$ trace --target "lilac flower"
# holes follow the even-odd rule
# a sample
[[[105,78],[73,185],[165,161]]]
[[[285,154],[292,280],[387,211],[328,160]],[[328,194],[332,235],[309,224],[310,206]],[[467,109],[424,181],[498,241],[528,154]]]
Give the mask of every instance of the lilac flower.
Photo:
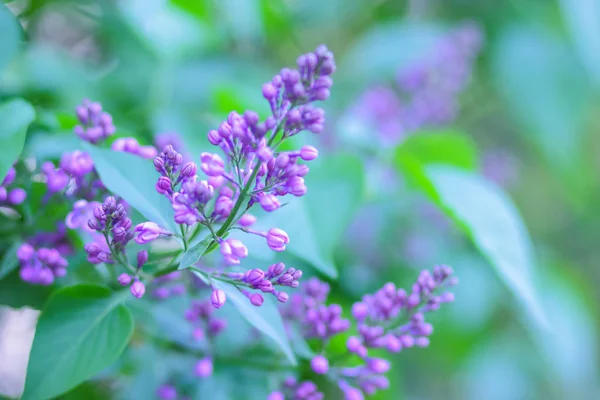
[[[157,149],[153,146],[144,146],[140,145],[136,138],[131,137],[126,138],[120,138],[116,140],[111,146],[112,150],[120,152],[125,152],[139,156],[146,159],[152,159],[156,157],[158,153]]]
[[[194,368],[195,375],[201,378],[205,378],[211,376],[213,373],[213,362],[211,358],[207,357],[202,359],[197,362]]]
[[[22,280],[31,284],[38,285],[49,285],[53,283],[55,279],[66,275],[66,269],[68,265],[67,261],[57,249],[42,247],[36,250],[29,244],[25,243],[18,248],[17,253],[21,268],[20,275]]]
[[[56,169],[54,165],[50,162],[45,162],[41,168],[43,173],[46,179],[46,183],[48,188],[49,193],[54,193],[59,192],[65,189],[69,182],[69,176],[61,169]]]
[[[131,276],[129,274],[123,273],[124,274],[120,274],[117,279],[118,279],[119,284],[123,286],[129,286],[132,280]]]
[[[272,250],[280,252],[285,250],[286,245],[289,243],[289,238],[286,232],[280,229],[276,228],[272,228],[272,229],[268,231],[267,238],[267,244]]]
[[[295,400],[320,400],[324,399],[324,394],[318,391],[317,385],[310,381],[304,381],[299,383],[293,378],[288,378],[284,383],[283,387],[279,390],[271,393],[268,398],[268,400],[276,400],[285,399],[286,395]]]
[[[226,300],[226,296],[225,292],[219,289],[215,289],[212,291],[211,298],[211,303],[214,308],[218,309],[222,307],[225,304]]]
[[[101,234],[94,236],[94,241],[83,246],[88,254],[88,260],[93,263],[114,263],[113,254],[124,254],[125,247],[134,236],[132,229],[132,222],[127,215],[126,206],[123,202],[119,202],[112,196],[108,196],[102,204],[93,209],[93,218],[88,221],[88,227],[93,230]]]
[[[95,231],[88,226],[88,221],[94,218],[94,211],[97,207],[102,206],[97,202],[89,202],[83,199],[75,202],[73,206],[73,210],[68,214],[65,220],[66,226],[70,229],[82,229],[88,232],[92,232]]]
[[[169,234],[153,222],[146,222],[136,225],[134,232],[138,233],[135,239],[136,243],[141,244],[145,244],[150,242],[156,239],[162,235]]]
[[[83,103],[76,108],[76,113],[81,125],[77,125],[74,129],[74,132],[82,139],[94,144],[101,142],[113,134],[117,130],[113,124],[111,115],[102,111],[102,107],[100,103],[90,101],[86,99]]]
[[[140,298],[145,294],[145,285],[141,281],[137,280],[135,281],[134,281],[130,288],[130,290],[133,296],[139,299]]]
[[[248,253],[247,249],[242,242],[236,239],[225,239],[220,245],[220,249],[221,253],[224,257],[225,262],[229,265],[236,265],[240,263],[240,259],[247,257]]]
[[[325,374],[328,372],[329,368],[329,363],[327,359],[323,356],[321,355],[316,355],[311,361],[311,367],[313,371],[317,374]]]
[[[161,400],[177,400],[177,391],[175,387],[171,385],[165,384],[163,384],[158,388],[156,393],[157,397]]]

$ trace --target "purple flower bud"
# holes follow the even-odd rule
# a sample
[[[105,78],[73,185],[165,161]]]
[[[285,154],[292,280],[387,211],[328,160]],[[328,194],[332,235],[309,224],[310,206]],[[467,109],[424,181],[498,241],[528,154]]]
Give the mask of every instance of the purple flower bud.
[[[205,335],[204,331],[202,328],[198,327],[195,327],[192,333],[192,337],[195,341],[199,341],[203,339],[204,339]]]
[[[118,276],[118,281],[120,285],[124,286],[128,286],[131,282],[132,279],[131,276],[125,273],[123,273]]]
[[[211,144],[217,146],[221,141],[221,136],[220,136],[218,131],[214,130],[210,130],[208,133],[208,139]]]
[[[142,250],[137,253],[137,265],[138,269],[143,267],[142,266],[148,261],[148,253],[146,250]]]
[[[270,194],[263,193],[259,198],[259,202],[261,206],[265,211],[270,212],[275,210],[279,208],[280,204],[278,200],[274,195]]]
[[[340,383],[340,386],[344,394],[344,400],[364,400],[364,396],[360,390],[354,387],[347,385],[347,384],[343,386]]]
[[[161,400],[177,400],[177,391],[175,387],[171,385],[163,384],[157,389],[156,396]]]
[[[0,202],[2,202],[6,200],[7,198],[7,191],[5,187],[0,186]]]
[[[282,303],[286,303],[289,299],[289,295],[287,293],[283,292],[277,292],[276,297],[278,301]]]
[[[442,293],[438,298],[440,303],[449,303],[454,301],[455,297],[453,293],[449,292],[444,292],[446,293]]]
[[[154,166],[157,172],[162,173],[165,171],[164,163],[164,159],[163,158],[159,156],[160,157],[156,157],[153,161]]]
[[[247,272],[246,276],[246,280],[250,283],[252,284],[256,284],[260,283],[263,279],[265,275],[264,273],[265,272],[260,269],[254,269],[252,270]]]
[[[247,213],[243,215],[238,222],[242,227],[249,227],[253,225],[256,222],[257,218],[253,215]]]
[[[27,194],[24,189],[20,188],[15,188],[8,193],[7,199],[9,203],[14,205],[18,205],[24,202],[27,196]]]
[[[139,299],[140,298],[144,295],[145,291],[145,286],[141,281],[137,280],[131,285],[130,290],[133,296]]]
[[[211,303],[214,308],[218,309],[222,307],[225,304],[226,300],[226,296],[225,292],[219,289],[214,289],[211,295]]]
[[[368,307],[365,303],[361,302],[356,302],[352,307],[352,314],[357,321],[363,321],[367,316],[369,311]]]
[[[198,361],[195,365],[194,371],[195,375],[199,377],[204,378],[211,376],[213,373],[213,362],[211,358],[207,357]]]
[[[242,242],[236,239],[227,239],[221,243],[220,249],[221,253],[224,257],[226,262],[231,265],[236,265],[240,263],[240,258],[246,258],[248,254],[248,250],[243,244]]]
[[[195,176],[197,171],[197,167],[195,163],[190,161],[184,165],[179,176],[183,179],[191,178],[191,177]]]
[[[389,371],[390,367],[390,365],[389,361],[383,359],[375,358],[368,358],[367,363],[368,369],[377,374],[383,374]]]
[[[393,353],[401,352],[402,348],[402,344],[400,340],[394,336],[390,335],[387,337],[387,341],[386,346],[387,350]]]
[[[218,176],[224,174],[224,162],[219,155],[211,153],[203,152],[201,155],[201,168],[204,173],[209,176]]]
[[[268,231],[267,238],[267,244],[272,250],[280,252],[285,250],[286,246],[289,242],[289,238],[286,232],[278,228],[273,228]]]
[[[271,281],[267,280],[262,280],[257,286],[257,288],[261,290],[262,292],[269,293],[273,291],[274,290]]]
[[[35,253],[35,249],[30,245],[26,243],[24,243],[18,248],[16,253],[17,257],[21,262],[25,262],[31,260],[33,257]]]
[[[135,227],[135,231],[138,235],[135,239],[136,243],[141,244],[145,244],[158,238],[162,232],[162,230],[156,223],[152,222],[146,222],[139,224]]]
[[[300,151],[300,157],[305,161],[310,161],[316,159],[318,156],[318,151],[315,147],[311,146],[303,146]]]
[[[352,353],[358,353],[362,346],[362,342],[359,338],[355,336],[350,336],[352,337],[349,337],[346,343],[346,346],[348,350]]]
[[[279,391],[275,391],[275,392],[270,393],[268,397],[267,396],[267,400],[285,400],[284,394],[283,393]]]
[[[14,167],[11,167],[7,173],[3,180],[0,184],[0,186],[7,186],[11,185],[14,181],[16,177],[16,171]]]
[[[163,194],[172,193],[171,182],[169,178],[165,176],[160,176],[156,184],[156,189],[158,193]]]
[[[328,361],[325,357],[321,355],[316,355],[311,361],[311,367],[313,371],[317,374],[325,374],[327,373],[329,369],[329,365]]]
[[[259,307],[263,304],[264,300],[264,297],[259,293],[255,293],[250,296],[250,301],[252,305]]]
[[[270,100],[274,100],[274,99],[277,95],[278,91],[276,87],[271,83],[265,83],[262,88],[262,93],[265,99]]]
[[[295,176],[288,179],[286,183],[286,188],[289,193],[293,195],[298,197],[302,196],[307,193],[307,188],[304,182],[304,179],[298,176]]]

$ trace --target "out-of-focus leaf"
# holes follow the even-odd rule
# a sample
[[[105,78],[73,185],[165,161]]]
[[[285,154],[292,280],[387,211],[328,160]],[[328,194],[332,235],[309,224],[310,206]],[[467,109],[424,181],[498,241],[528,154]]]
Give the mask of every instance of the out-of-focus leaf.
[[[492,58],[496,87],[506,100],[507,105],[525,128],[523,133],[542,149],[551,165],[564,169],[572,165],[578,156],[581,144],[582,130],[585,119],[590,90],[583,68],[577,63],[577,59],[562,39],[554,34],[545,30],[528,26],[513,26],[504,30],[492,54]]]
[[[547,323],[546,316],[536,288],[537,275],[530,237],[515,206],[507,195],[495,184],[486,180],[479,175],[448,166],[436,165],[428,165],[424,170],[434,193],[427,194],[469,234],[473,242],[492,265],[500,277],[514,294],[528,316],[540,326],[546,327]]]
[[[174,212],[168,199],[156,192],[155,186],[158,176],[151,161],[143,159],[135,155],[103,149],[84,143],[83,146],[85,151],[89,152],[94,162],[95,167],[98,172],[103,183],[110,191],[120,196],[130,205],[140,212],[144,217],[173,232],[178,232],[174,219]]]
[[[0,74],[6,66],[17,52],[20,38],[20,30],[18,22],[14,16],[5,5],[0,5]]]
[[[15,308],[19,308],[27,306],[35,309],[40,310],[52,292],[52,288],[47,286],[32,285],[21,280],[18,270],[14,270],[6,276],[0,281],[0,304],[9,306]]]
[[[158,55],[166,59],[171,59],[179,57],[188,50],[202,48],[206,35],[202,26],[197,23],[192,16],[165,0],[131,0],[119,4],[122,8],[124,16],[136,31]]]
[[[193,265],[200,260],[200,259],[205,253],[213,241],[213,236],[209,235],[198,243],[194,245],[190,248],[183,255],[178,268],[179,270],[187,268]]]
[[[222,290],[226,293],[227,301],[231,301],[241,315],[253,326],[273,340],[280,348],[292,364],[296,366],[296,360],[285,331],[284,325],[278,310],[275,304],[271,298],[273,296],[265,296],[264,302],[261,307],[256,307],[250,303],[249,299],[243,294],[233,284],[214,279],[210,281],[214,287]]]
[[[299,199],[291,198],[288,204],[260,219],[259,224],[261,228],[268,229],[276,226],[286,231],[291,239],[286,250],[307,261],[320,271],[331,277],[336,277],[337,273],[333,260],[333,253],[342,235],[362,201],[365,189],[364,172],[361,161],[356,157],[348,155],[329,155],[311,164],[311,172],[305,177],[308,189],[307,194]]]
[[[573,41],[581,59],[587,68],[590,75],[598,86],[600,82],[600,42],[600,2],[596,0],[560,0],[559,2]]]
[[[25,153],[36,157],[36,159],[43,160],[56,158],[60,158],[63,153],[73,151],[81,147],[81,140],[76,135],[71,132],[65,133],[55,134],[44,132],[32,132],[29,137],[26,148]]]
[[[19,264],[16,254],[17,250],[22,243],[20,242],[14,242],[11,246],[6,249],[0,262],[0,280],[13,271]]]
[[[27,129],[35,117],[35,111],[31,105],[22,99],[15,99],[10,101],[0,104],[0,149],[2,149],[2,155],[0,158],[0,182],[2,181],[15,161],[18,159],[22,152],[26,137]]]
[[[37,326],[30,357],[23,399],[49,399],[66,392],[111,365],[121,354],[125,348],[133,331],[133,320],[130,312],[122,303],[129,294],[125,289],[119,293],[113,293],[106,287],[83,284],[64,288],[55,293],[44,307]]]
[[[259,40],[263,35],[263,23],[259,0],[222,0],[212,4],[217,8],[220,15],[224,17],[222,23],[227,25],[226,33],[232,34],[237,41]]]
[[[455,166],[467,170],[475,170],[478,164],[476,147],[472,139],[462,133],[451,131],[440,131],[438,132],[426,132],[411,136],[397,148],[395,161],[397,166],[402,169],[408,181],[423,188],[430,194],[435,192],[428,179],[423,168],[426,164],[436,163]]]

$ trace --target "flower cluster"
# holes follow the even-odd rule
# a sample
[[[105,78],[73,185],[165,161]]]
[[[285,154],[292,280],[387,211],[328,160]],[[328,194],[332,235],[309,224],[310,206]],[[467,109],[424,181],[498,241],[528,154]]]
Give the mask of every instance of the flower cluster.
[[[324,354],[318,354],[311,361],[311,368],[317,374],[325,375],[336,382],[347,400],[363,399],[365,395],[372,395],[378,390],[387,388],[389,384],[386,374],[390,368],[389,360],[369,356],[370,349],[381,349],[393,353],[414,347],[425,347],[429,345],[429,337],[433,331],[433,326],[425,321],[425,313],[437,310],[441,304],[454,301],[453,294],[446,289],[458,283],[458,279],[452,276],[452,268],[445,266],[436,266],[431,274],[428,270],[422,271],[410,292],[398,288],[392,283],[387,283],[374,294],[364,296],[362,300],[352,305],[352,312],[358,335],[349,337],[346,344],[348,353],[356,356],[363,361],[359,366],[331,365]],[[318,338],[326,343],[332,336],[349,330],[351,325],[350,321],[342,318],[342,307],[336,304],[325,306],[330,286],[314,277],[303,286],[303,293],[294,295],[289,306],[285,311],[284,316],[289,323],[299,326],[304,337],[308,339]],[[283,392],[275,392],[272,399],[283,399]],[[294,395],[290,398],[314,398]]]
[[[95,264],[102,263],[112,263],[123,260],[119,257],[125,256],[124,252],[126,244],[135,236],[132,229],[132,222],[127,215],[126,205],[122,201],[118,202],[113,196],[108,196],[101,205],[96,206],[93,210],[93,218],[88,221],[88,228],[97,232],[96,240],[85,245],[85,249],[88,254],[88,261]]]
[[[23,243],[17,250],[17,257],[21,265],[20,274],[22,280],[31,284],[42,285],[50,285],[54,282],[55,278],[63,277],[66,273],[66,269],[68,265],[67,261],[57,249],[42,247],[36,250],[34,247],[27,243]]]
[[[267,397],[267,400],[285,400],[287,395],[287,399],[302,400],[320,400],[324,399],[324,394],[318,390],[316,384],[311,381],[298,382],[294,377],[290,377],[285,380],[281,390],[273,392]]]
[[[116,130],[111,115],[103,111],[101,103],[96,102],[92,102],[86,99],[83,103],[76,108],[77,117],[81,125],[78,125],[74,128],[74,132],[82,139],[93,144],[96,144],[103,141],[112,135],[113,135]]]
[[[12,206],[16,206],[22,204],[25,200],[28,194],[21,188],[14,188],[10,189],[6,189],[13,184],[16,178],[16,171],[14,168],[10,168],[7,174],[4,178],[0,185],[0,205],[5,204]]]
[[[479,27],[473,23],[467,22],[451,31],[439,41],[428,56],[397,72],[397,87],[377,86],[366,91],[352,108],[350,113],[370,125],[374,126],[385,142],[397,142],[407,135],[421,128],[444,125],[455,119],[458,109],[458,96],[468,85],[472,71],[472,66],[482,44],[482,33]]]
[[[157,155],[157,149],[153,146],[146,146],[140,145],[136,138],[130,137],[125,138],[120,138],[115,140],[111,145],[111,149],[115,151],[124,152],[130,153],[146,159],[154,159]]]

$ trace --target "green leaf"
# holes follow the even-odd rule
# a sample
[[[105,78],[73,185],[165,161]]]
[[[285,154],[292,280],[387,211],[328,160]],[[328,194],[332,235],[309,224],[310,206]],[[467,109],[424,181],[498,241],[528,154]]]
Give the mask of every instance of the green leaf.
[[[356,157],[348,155],[337,155],[324,157],[310,166],[311,170],[305,178],[308,191],[306,195],[299,199],[291,198],[288,204],[261,219],[259,224],[261,228],[267,230],[273,227],[277,227],[286,231],[290,238],[290,242],[286,250],[307,261],[320,271],[334,279],[338,274],[333,261],[334,250],[347,226],[362,202],[365,189],[364,172],[361,161]]]
[[[409,182],[425,189],[427,193],[433,194],[435,190],[431,185],[423,170],[424,164],[437,163],[451,165],[468,170],[475,170],[478,165],[477,149],[471,138],[461,133],[449,130],[427,131],[411,136],[396,149],[395,163],[403,172]]]
[[[115,294],[107,287],[83,284],[60,289],[51,297],[43,310],[37,326],[30,357],[23,399],[49,399],[64,393],[90,378],[115,362],[124,350],[133,332],[133,320],[130,312],[122,303],[129,295],[127,290]]]
[[[19,158],[23,149],[26,137],[27,129],[35,117],[35,112],[32,106],[22,99],[16,99],[0,104],[0,147],[1,151],[0,164],[0,182],[2,181],[15,161]]]
[[[541,149],[553,167],[568,168],[578,159],[582,138],[589,109],[590,87],[583,68],[567,44],[559,35],[538,27],[518,25],[504,29],[492,54],[492,62],[496,88],[505,99],[505,103],[525,128],[523,132],[526,139],[531,140]]]
[[[183,255],[178,268],[179,270],[188,268],[198,262],[205,253],[213,241],[213,237],[210,235],[188,249]]]
[[[21,280],[18,269],[13,271],[0,280],[0,305],[5,305],[13,308],[30,307],[39,310],[42,308],[52,291],[53,287],[32,285]]]
[[[18,22],[14,16],[5,5],[0,5],[0,74],[17,52],[19,46],[20,34],[20,28]]]
[[[452,167],[439,165],[430,165],[423,168],[435,193],[430,193],[431,198],[468,233],[473,242],[494,268],[500,277],[517,298],[526,313],[541,326],[547,326],[546,317],[536,287],[537,275],[530,237],[516,207],[500,187],[478,175]]]
[[[17,249],[21,246],[22,242],[14,242],[11,246],[7,248],[0,263],[0,280],[10,273],[20,264],[16,255]]]
[[[273,300],[269,295],[265,296],[264,303],[259,307],[252,305],[247,297],[239,291],[237,287],[229,283],[212,278],[210,282],[213,287],[223,290],[226,294],[227,300],[231,302],[242,316],[253,326],[273,340],[281,349],[292,364],[296,366],[296,359],[288,340],[281,316]],[[205,279],[201,273],[193,272],[203,279]]]
[[[600,71],[598,67],[600,64],[600,2],[596,0],[560,0],[559,2],[569,30],[576,49],[590,75],[597,85],[600,85]]]
[[[121,197],[130,205],[140,212],[144,217],[173,232],[178,232],[178,228],[174,220],[174,213],[170,202],[166,197],[156,192],[155,187],[158,175],[150,161],[129,153],[112,151],[98,148],[84,142],[83,147],[92,157],[95,167],[98,172],[103,183],[113,193]]]

